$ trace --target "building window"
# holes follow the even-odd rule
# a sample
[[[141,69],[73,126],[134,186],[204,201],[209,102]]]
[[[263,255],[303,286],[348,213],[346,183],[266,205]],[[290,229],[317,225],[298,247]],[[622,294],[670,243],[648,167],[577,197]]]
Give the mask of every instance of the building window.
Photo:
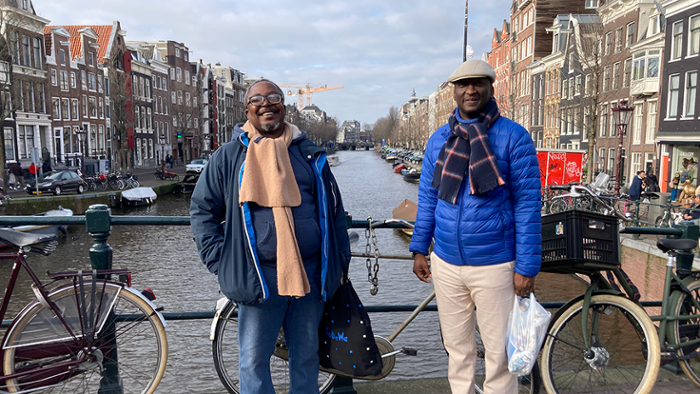
[[[190,83],[190,72],[187,70],[186,69],[184,73],[185,77],[185,82],[188,86]]]
[[[610,148],[609,150],[608,169],[609,174],[611,174],[614,170],[615,172],[615,150],[614,148]],[[615,176],[617,175],[616,173]]]
[[[17,31],[15,31],[11,33],[11,39],[12,63],[15,64],[19,64],[20,54],[20,52],[19,35]]]
[[[27,85],[27,93],[29,108],[28,106],[28,111],[32,112],[36,112],[35,99],[34,83],[28,80]]]
[[[615,53],[620,53],[622,49],[622,42],[623,28],[621,27],[615,30]]]
[[[34,38],[33,41],[34,63],[34,67],[38,69],[39,69],[43,68],[43,64],[42,60],[43,58],[41,50],[41,43],[42,43],[40,38]]]
[[[667,118],[675,118],[678,112],[679,90],[679,85],[680,75],[677,74],[669,76],[669,88],[668,101]]]
[[[108,78],[104,78],[104,84],[105,96],[108,97],[110,96],[110,87],[109,80]]]
[[[182,105],[183,103],[183,97],[182,92],[183,91],[179,90],[177,92],[177,103],[178,105]]]
[[[70,120],[69,103],[69,99],[62,99],[61,102],[61,106],[62,118],[65,120]]]
[[[18,132],[19,138],[18,142],[19,154],[21,159],[26,159],[30,157],[31,152],[34,147],[34,125],[18,125]]]
[[[175,55],[176,57],[180,57],[180,52],[179,48],[175,48]]]
[[[81,70],[81,82],[82,88],[83,90],[87,90],[87,79],[86,72],[85,70]]]
[[[631,76],[632,68],[632,60],[633,59],[629,58],[625,60],[624,65],[623,87],[629,87],[630,85]]]
[[[682,55],[682,49],[683,27],[683,21],[679,21],[674,23],[672,29],[671,55],[671,59],[679,59]]]
[[[191,107],[191,96],[189,92],[186,92],[185,95],[185,105],[189,107],[190,105]]]
[[[615,90],[619,88],[620,81],[621,77],[621,64],[622,63],[618,62],[613,65],[612,87]]]
[[[52,98],[52,116],[53,120],[60,120],[60,99],[58,98]]]
[[[68,72],[61,69],[60,74],[60,89],[63,91],[68,91],[69,89]]]
[[[700,51],[700,15],[696,15],[690,18],[689,27],[690,30],[689,41],[688,55],[697,55]]]
[[[611,54],[612,53],[612,49],[613,39],[612,32],[608,32],[605,37],[605,50],[604,54],[607,56]]]
[[[603,91],[606,92],[610,90],[610,84],[611,80],[610,75],[610,66],[608,66],[604,68],[603,75]]]
[[[92,52],[88,52],[88,65],[90,66],[94,66],[94,54]]]
[[[588,9],[594,9],[598,8],[598,0],[585,0],[585,8]]]
[[[171,98],[172,104],[176,104],[176,92],[171,92]]]
[[[684,117],[693,117],[695,114],[696,101],[697,83],[697,71],[686,72],[686,86],[684,100],[685,100],[684,111]]]
[[[632,22],[627,25],[626,30],[626,38],[625,43],[626,41],[626,47],[630,47],[634,42],[635,26],[635,24],[636,23]]]
[[[607,126],[608,118],[607,109],[607,105],[604,104],[601,108],[600,119],[600,127],[599,136],[601,137],[605,137],[607,133]]]
[[[88,102],[87,97],[88,96],[84,95],[82,97],[82,109],[83,117],[88,117]]]
[[[632,143],[637,145],[641,143],[641,138],[643,115],[643,105],[635,105],[634,110],[634,117],[633,134]]]
[[[606,149],[604,148],[600,148],[599,151],[599,157],[601,165],[600,170],[604,172],[605,172],[605,166],[606,162],[605,159],[605,155]]]
[[[45,98],[45,86],[42,82],[38,84],[39,90],[39,106],[38,110],[42,113],[46,113]]]
[[[645,53],[641,52],[634,55],[634,65],[633,80],[639,80],[645,78],[646,64]]]
[[[177,67],[176,70],[176,80],[179,82],[183,81],[182,80],[182,71],[180,67]]]
[[[19,80],[18,92],[18,96],[15,96],[18,100],[17,104],[18,110],[23,111],[25,110],[24,103],[24,92],[23,81]]]
[[[99,97],[98,102],[99,103],[98,108],[98,117],[100,118],[104,118],[104,102],[103,98]]]
[[[657,101],[649,101],[647,104],[647,120],[645,138],[645,144],[654,144],[655,140],[655,135],[654,131],[656,127],[657,103]]]
[[[641,170],[642,153],[640,152],[633,152],[632,155],[632,160],[630,168],[630,178],[632,178],[637,172]]]
[[[60,49],[59,52],[60,63],[61,65],[65,65],[66,63],[66,56],[65,51],[64,49]]]
[[[88,76],[88,89],[92,91],[96,91],[96,75],[93,73],[89,73]]]
[[[75,88],[77,87],[76,82],[76,77],[75,72],[71,72],[70,75],[70,84],[71,88]]]
[[[78,100],[76,99],[72,99],[71,102],[71,111],[72,117],[74,120],[78,120],[79,116],[78,107]]]
[[[5,160],[16,160],[14,146],[15,146],[14,141],[14,129],[10,127],[6,127],[3,129],[4,133]]]
[[[174,68],[170,68],[170,76],[171,80],[175,80],[175,70]]]
[[[57,86],[57,74],[55,69],[51,69],[50,71],[51,75],[51,82],[53,86]]]
[[[92,118],[96,118],[97,116],[97,104],[96,97],[94,96],[90,96],[89,99],[89,109],[90,117]]]

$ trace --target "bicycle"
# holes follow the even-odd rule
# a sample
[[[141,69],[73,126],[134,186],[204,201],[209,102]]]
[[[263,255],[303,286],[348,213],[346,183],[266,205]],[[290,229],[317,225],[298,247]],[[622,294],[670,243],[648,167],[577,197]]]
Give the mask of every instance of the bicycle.
[[[216,314],[212,322],[210,333],[210,338],[215,367],[221,381],[229,393],[239,394],[238,383],[238,364],[239,352],[237,338],[237,304],[223,297],[217,303]],[[396,355],[402,353],[413,357],[418,353],[415,349],[404,347],[395,350],[393,343],[396,338],[427,306],[435,297],[435,293],[431,292],[387,338],[375,335],[376,342],[383,359],[383,367],[381,373],[376,376],[354,377],[354,379],[371,380],[371,381],[383,379],[391,373],[396,363]],[[282,331],[280,330],[273,355],[270,361],[270,367],[276,392],[285,393],[289,390],[288,359],[287,349]],[[539,393],[540,384],[539,371],[536,365],[532,374],[519,379],[519,387],[521,394]],[[319,393],[324,394],[329,393],[334,386],[339,375],[335,375],[330,371],[320,367],[319,380]],[[413,227],[411,223],[396,219],[371,223],[372,227],[384,223],[399,222]],[[482,359],[485,353],[483,346],[477,336],[477,356]],[[476,392],[482,394],[484,390],[477,384],[475,388]],[[378,258],[378,252],[369,256]]]
[[[54,392],[77,393],[92,393],[108,391],[153,393],[161,380],[165,369],[168,349],[163,318],[148,297],[130,287],[131,273],[125,269],[76,271],[47,273],[51,280],[45,284],[40,281],[27,262],[27,255],[32,252],[48,255],[56,249],[56,235],[39,235],[0,228],[0,239],[12,247],[12,251],[0,252],[0,259],[11,259],[14,263],[0,309],[0,322],[4,318],[15,285],[22,268],[31,279],[36,299],[23,308],[11,322],[5,333],[1,348],[2,368],[0,375],[0,392],[19,393],[45,393]],[[110,280],[111,275],[118,276],[118,281]]]
[[[656,217],[654,224],[658,227],[672,227],[677,224],[684,220],[681,210],[682,207],[674,205],[669,201],[666,205],[664,209],[664,213]]]

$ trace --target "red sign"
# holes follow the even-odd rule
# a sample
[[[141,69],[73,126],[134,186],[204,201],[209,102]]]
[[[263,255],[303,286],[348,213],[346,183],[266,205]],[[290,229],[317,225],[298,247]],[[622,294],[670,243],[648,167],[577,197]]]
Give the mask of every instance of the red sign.
[[[537,156],[540,170],[541,186],[568,184],[574,182],[581,182],[582,178],[582,172],[584,157],[584,152],[568,151],[551,151],[539,150]]]

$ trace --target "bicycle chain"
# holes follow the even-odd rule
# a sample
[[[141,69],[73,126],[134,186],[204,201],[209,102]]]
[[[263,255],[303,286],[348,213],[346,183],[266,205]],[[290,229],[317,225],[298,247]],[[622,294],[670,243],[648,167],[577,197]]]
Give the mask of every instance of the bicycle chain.
[[[371,285],[370,293],[374,296],[378,293],[378,280],[377,276],[379,268],[379,257],[380,255],[377,244],[377,239],[375,231],[372,226],[373,220],[372,215],[367,218],[368,222],[368,227],[365,231],[366,242],[365,255],[367,256],[366,261],[366,266],[368,274],[368,281]],[[374,265],[372,265],[371,256],[373,255],[375,260]],[[372,255],[372,245],[374,246],[374,252]],[[369,244],[371,239],[372,244]]]

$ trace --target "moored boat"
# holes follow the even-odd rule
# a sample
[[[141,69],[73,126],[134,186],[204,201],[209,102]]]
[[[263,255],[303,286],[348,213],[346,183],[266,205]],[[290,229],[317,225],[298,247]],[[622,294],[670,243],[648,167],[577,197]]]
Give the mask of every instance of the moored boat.
[[[149,187],[139,187],[122,191],[121,196],[121,206],[133,206],[148,205],[154,202],[158,195]]]
[[[56,234],[60,232],[65,233],[67,232],[67,225],[52,225],[48,224],[46,225],[24,225],[11,227],[12,230],[20,232],[26,232],[36,234]],[[73,211],[60,206],[56,209],[31,215],[37,217],[50,217],[73,216]],[[0,247],[4,247],[8,245],[0,241]]]
[[[415,183],[419,182],[421,173],[420,171],[415,169],[416,168],[412,168],[410,169],[406,169],[402,171],[402,175],[404,180],[408,182]]]
[[[397,207],[393,209],[392,214],[392,218],[406,221],[415,222],[416,218],[417,208],[417,204],[416,204],[408,199],[404,199]],[[412,228],[410,229],[401,229],[402,232],[407,235],[412,236],[413,230]]]
[[[179,192],[186,194],[191,194],[193,191],[200,176],[200,173],[187,173],[179,184]]]

